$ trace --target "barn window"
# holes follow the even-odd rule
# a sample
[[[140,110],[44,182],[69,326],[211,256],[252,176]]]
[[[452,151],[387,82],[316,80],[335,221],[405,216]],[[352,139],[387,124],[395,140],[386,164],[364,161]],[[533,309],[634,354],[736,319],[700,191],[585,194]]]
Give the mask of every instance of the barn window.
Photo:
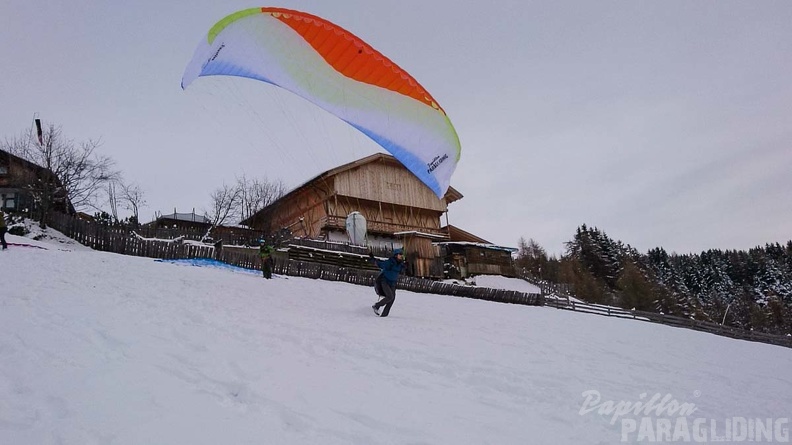
[[[10,195],[3,194],[0,198],[0,205],[2,208],[11,209],[16,209],[16,196],[13,194],[9,196]]]

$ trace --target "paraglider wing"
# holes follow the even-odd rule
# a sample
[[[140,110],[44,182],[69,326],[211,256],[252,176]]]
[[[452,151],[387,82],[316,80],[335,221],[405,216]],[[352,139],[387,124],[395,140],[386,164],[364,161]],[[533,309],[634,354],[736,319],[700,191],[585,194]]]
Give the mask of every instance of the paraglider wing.
[[[459,139],[445,112],[422,86],[410,75],[362,40],[342,28],[314,15],[280,8],[252,8],[231,14],[217,23],[199,45],[182,78],[182,89],[201,76],[222,75],[245,77],[270,83],[296,94],[333,114],[364,133],[388,151],[423,182],[441,199],[444,195],[461,154]]]

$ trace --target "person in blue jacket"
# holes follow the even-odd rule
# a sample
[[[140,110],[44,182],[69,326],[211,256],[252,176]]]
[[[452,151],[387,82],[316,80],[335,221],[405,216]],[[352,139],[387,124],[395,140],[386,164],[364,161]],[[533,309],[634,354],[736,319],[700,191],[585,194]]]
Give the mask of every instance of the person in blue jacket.
[[[5,238],[5,234],[7,231],[7,226],[6,224],[4,212],[0,209],[0,243],[2,246],[2,250],[6,250],[7,248],[7,244]]]
[[[406,263],[404,259],[403,250],[400,248],[395,250],[389,259],[384,261],[376,259],[372,253],[369,254],[370,261],[378,266],[381,270],[380,274],[377,278],[375,286],[377,293],[384,297],[371,307],[377,315],[381,317],[387,317],[395,300],[395,293],[398,277],[406,268]],[[380,315],[380,310],[383,306],[384,308]]]

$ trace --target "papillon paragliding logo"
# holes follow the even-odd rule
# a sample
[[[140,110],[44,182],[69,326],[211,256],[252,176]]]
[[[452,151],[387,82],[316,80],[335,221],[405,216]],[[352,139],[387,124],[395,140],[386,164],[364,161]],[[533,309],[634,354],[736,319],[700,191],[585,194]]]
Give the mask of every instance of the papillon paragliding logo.
[[[582,393],[584,400],[578,414],[585,415],[592,413],[601,416],[612,425],[620,425],[621,433],[620,442],[639,443],[713,443],[718,442],[739,443],[744,442],[789,443],[789,418],[785,417],[770,418],[766,417],[729,417],[720,419],[704,417],[695,403],[679,401],[671,394],[656,394],[641,393],[636,400],[603,400],[598,390],[587,390]],[[700,391],[694,391],[693,397],[701,397]]]
[[[219,55],[221,51],[225,48],[225,44],[221,43],[215,52],[203,65],[205,69],[206,65],[215,60]]]
[[[245,77],[277,86],[300,96],[338,117],[370,138],[389,152],[438,196],[442,199],[450,184],[450,179],[461,156],[460,142],[456,132],[445,112],[428,92],[408,73],[361,39],[344,29],[322,18],[303,12],[279,8],[262,7],[241,10],[218,21],[200,42],[182,77],[182,88],[186,88],[199,77],[219,75]]]
[[[437,156],[427,165],[428,169],[428,173],[432,173],[434,170],[438,168],[441,163],[448,159],[448,156],[449,155],[445,154],[441,156]]]

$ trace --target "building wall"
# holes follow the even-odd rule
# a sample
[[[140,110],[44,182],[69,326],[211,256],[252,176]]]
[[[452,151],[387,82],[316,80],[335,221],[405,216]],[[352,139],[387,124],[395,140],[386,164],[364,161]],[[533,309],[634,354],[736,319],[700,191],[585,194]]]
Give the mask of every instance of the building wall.
[[[440,229],[440,219],[441,215],[438,211],[405,206],[382,202],[365,201],[360,199],[355,199],[344,196],[335,195],[327,201],[327,226],[344,230],[346,218],[351,212],[358,211],[363,215],[367,222],[368,230],[373,233],[391,233],[416,230],[438,235],[445,235]]]
[[[2,150],[0,150],[0,207],[7,210],[21,211],[30,210],[36,207],[36,203],[31,194],[26,189],[29,184],[34,184],[37,178],[46,177],[59,183],[52,172]],[[53,203],[53,210],[68,212],[73,209],[68,200],[63,199]]]
[[[20,163],[15,161],[13,157],[6,155],[0,156],[0,208],[7,210],[19,210],[25,204],[22,190],[19,189],[19,184],[16,184],[14,178],[20,175],[20,170],[24,168]]]
[[[447,208],[446,201],[438,199],[434,193],[412,174],[401,165],[390,162],[374,162],[341,172],[335,178],[335,190],[338,195],[365,200],[391,203],[397,205],[433,210],[439,213],[445,212]]]
[[[511,253],[506,251],[477,248],[478,247],[468,247],[465,252],[467,263],[468,274],[472,275],[479,274],[495,274],[507,276],[514,276]]]
[[[332,179],[313,186],[307,187],[276,203],[276,207],[271,210],[270,214],[271,218],[270,227],[255,227],[264,230],[277,230],[287,226],[295,236],[315,238],[320,236],[324,222],[327,216],[327,198],[331,195],[332,185]]]
[[[368,233],[367,236],[367,246],[391,251],[398,248],[403,248],[404,246],[401,240],[397,240],[394,236],[387,236]],[[338,231],[329,231],[327,235],[328,241],[342,243],[349,243],[350,241],[348,234],[346,232]]]
[[[441,224],[440,218],[447,207],[444,200],[440,200],[416,178],[399,164],[394,165],[388,162],[372,162],[350,170],[344,171],[332,176],[320,179],[276,203],[277,207],[270,211],[272,217],[270,230],[289,226],[294,236],[315,237],[326,237],[330,231],[345,231],[346,218],[352,211],[358,211],[366,218],[369,233],[386,234],[414,230],[444,236],[445,232],[440,230]],[[254,225],[262,230],[267,228]]]
[[[364,163],[348,169],[341,168],[331,171],[287,195],[261,214],[253,224],[257,229],[270,230],[289,228],[294,236],[345,242],[349,241],[346,232],[346,217],[354,211],[360,212],[367,221],[368,242],[371,247],[393,248],[403,247],[410,260],[411,272],[417,276],[442,277],[442,260],[439,256],[439,250],[431,241],[447,236],[447,232],[441,229],[441,216],[447,209],[446,199],[438,199],[436,195],[397,161],[384,159]],[[395,236],[400,232],[418,232],[437,236],[433,238],[417,236]],[[269,217],[269,227],[265,227],[263,221]]]
[[[511,253],[507,251],[495,249],[490,249],[466,245],[457,245],[451,244],[444,247],[441,254],[445,256],[445,261],[454,266],[453,278],[464,278],[475,275],[482,274],[487,274],[509,276],[515,276]]]

